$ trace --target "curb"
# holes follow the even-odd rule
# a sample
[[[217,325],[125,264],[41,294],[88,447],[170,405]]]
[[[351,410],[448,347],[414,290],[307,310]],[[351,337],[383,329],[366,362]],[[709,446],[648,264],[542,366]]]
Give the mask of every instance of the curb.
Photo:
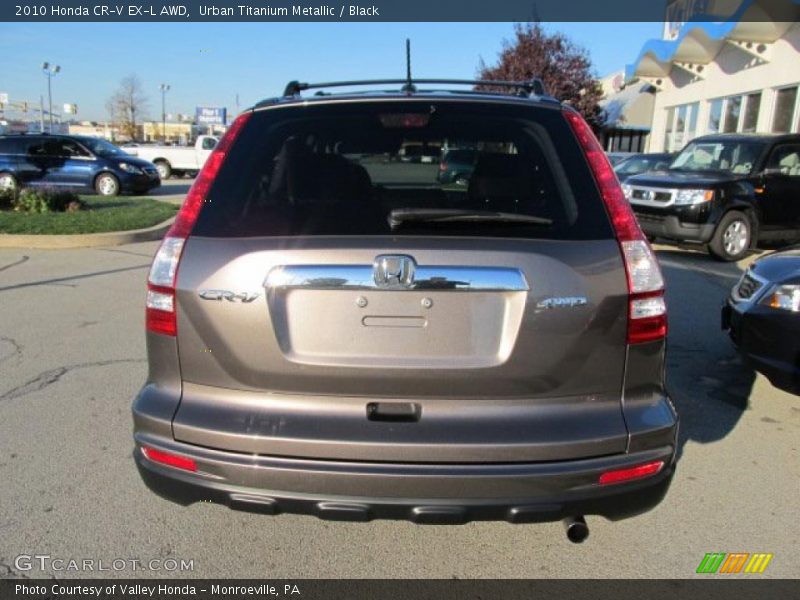
[[[55,235],[17,234],[0,234],[0,248],[62,249],[105,246],[115,246],[139,242],[160,240],[174,222],[175,216],[156,225],[146,228],[134,230],[96,233],[90,234],[59,234]]]

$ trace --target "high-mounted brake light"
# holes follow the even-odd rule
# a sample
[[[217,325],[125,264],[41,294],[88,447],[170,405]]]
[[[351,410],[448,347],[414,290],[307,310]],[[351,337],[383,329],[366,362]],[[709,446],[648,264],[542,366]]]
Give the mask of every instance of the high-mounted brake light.
[[[196,462],[191,458],[162,451],[146,446],[142,446],[141,449],[144,456],[149,460],[153,462],[192,472],[197,472],[197,467]]]
[[[177,335],[177,326],[175,300],[175,285],[179,263],[185,243],[200,213],[201,208],[233,142],[252,113],[246,112],[237,117],[210,155],[189,191],[173,224],[163,240],[154,258],[148,278],[148,288],[146,306],[146,329],[151,332],[172,336]]]
[[[664,461],[655,461],[629,468],[610,471],[601,474],[598,481],[600,485],[607,485],[641,479],[655,475],[661,471],[664,465]]]
[[[606,155],[587,123],[578,113],[569,108],[564,108],[564,114],[584,152],[608,213],[619,244],[626,270],[629,294],[627,344],[633,344],[661,340],[667,335],[667,319],[663,278],[656,258],[641,230],[631,207],[624,195],[618,180]]]

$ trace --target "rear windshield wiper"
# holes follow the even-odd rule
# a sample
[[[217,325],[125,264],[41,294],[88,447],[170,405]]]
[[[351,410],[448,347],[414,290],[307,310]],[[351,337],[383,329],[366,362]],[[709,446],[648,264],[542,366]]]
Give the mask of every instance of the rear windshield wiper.
[[[396,230],[405,224],[418,223],[434,224],[439,223],[461,223],[465,222],[486,223],[498,223],[521,224],[543,226],[549,226],[553,224],[552,219],[528,215],[511,213],[454,209],[436,209],[404,208],[392,210],[387,219],[392,230]]]

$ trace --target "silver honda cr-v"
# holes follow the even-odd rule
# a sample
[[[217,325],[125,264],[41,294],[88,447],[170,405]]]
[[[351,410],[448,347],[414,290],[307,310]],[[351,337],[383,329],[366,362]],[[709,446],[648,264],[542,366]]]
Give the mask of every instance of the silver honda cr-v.
[[[148,279],[146,321],[149,376],[133,405],[136,464],[149,488],[177,502],[212,501],[249,511],[305,513],[340,520],[405,519],[420,523],[460,523],[472,520],[503,520],[519,523],[565,519],[571,540],[580,542],[588,532],[582,515],[597,514],[614,520],[644,512],[664,498],[675,468],[677,417],[663,384],[666,314],[662,276],[606,158],[586,122],[572,109],[516,83],[514,93],[422,90],[406,84],[401,91],[300,95],[310,85],[293,83],[284,97],[263,102],[237,117],[201,171],[155,257]],[[459,165],[460,178],[440,177],[455,149],[471,163]]]

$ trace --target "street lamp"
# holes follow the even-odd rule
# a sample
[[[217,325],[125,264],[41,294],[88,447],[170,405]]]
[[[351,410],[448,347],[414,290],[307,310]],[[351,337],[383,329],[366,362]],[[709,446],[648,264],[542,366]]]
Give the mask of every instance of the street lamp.
[[[165,98],[166,92],[170,90],[170,85],[162,83],[159,87],[161,92],[162,100],[162,141],[166,144],[166,121],[165,102]]]
[[[53,129],[52,100],[51,85],[51,79],[60,72],[61,68],[59,65],[52,65],[48,62],[43,62],[41,67],[44,74],[47,76],[48,86],[49,114],[49,132],[52,133]]]

